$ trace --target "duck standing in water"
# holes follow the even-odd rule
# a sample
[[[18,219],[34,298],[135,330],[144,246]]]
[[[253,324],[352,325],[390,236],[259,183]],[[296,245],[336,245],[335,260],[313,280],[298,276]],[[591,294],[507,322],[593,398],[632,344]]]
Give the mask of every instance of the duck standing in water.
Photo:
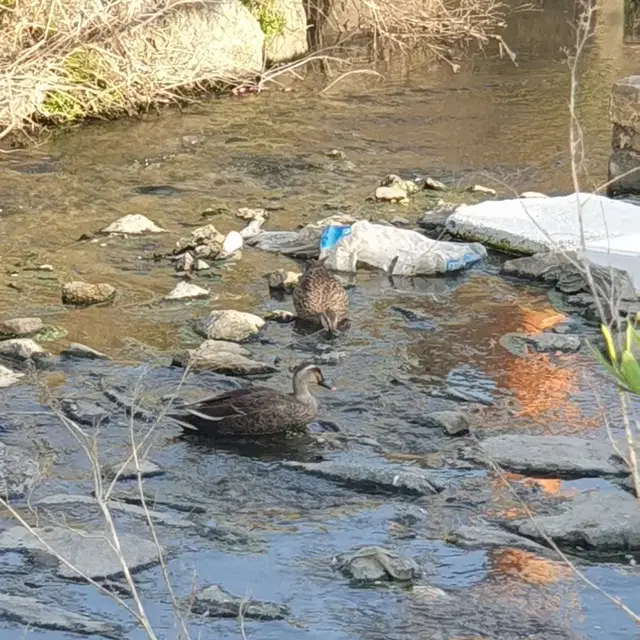
[[[314,384],[333,390],[331,386],[325,379],[320,368],[315,365],[302,365],[297,368],[293,377],[293,394],[286,394],[268,387],[256,386],[238,389],[183,405],[181,414],[169,414],[168,417],[180,425],[186,432],[211,437],[242,437],[274,435],[291,431],[302,431],[317,416],[318,402],[309,389],[310,384]]]
[[[348,311],[349,301],[347,293],[342,284],[326,267],[323,259],[309,264],[306,269],[293,292],[293,301],[297,316],[300,321],[310,324],[322,326],[326,331],[335,332],[342,323],[348,319]]]

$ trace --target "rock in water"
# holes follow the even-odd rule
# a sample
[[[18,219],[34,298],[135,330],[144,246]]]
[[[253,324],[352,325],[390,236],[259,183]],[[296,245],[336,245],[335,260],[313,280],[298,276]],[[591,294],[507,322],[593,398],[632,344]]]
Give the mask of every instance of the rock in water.
[[[232,310],[215,310],[206,318],[200,321],[197,326],[198,332],[208,339],[239,342],[257,334],[263,328],[265,321],[258,316],[249,313]]]
[[[448,190],[448,187],[442,182],[434,178],[428,176],[424,179],[423,188],[427,190],[446,191]]]
[[[8,368],[0,364],[0,388],[7,387],[15,383],[19,380],[24,377],[25,374],[15,372]]]
[[[300,273],[288,271],[281,269],[276,271],[266,274],[266,278],[270,289],[292,291],[297,285],[302,274]]]
[[[469,432],[469,422],[466,414],[460,411],[439,411],[430,413],[425,418],[428,423],[441,428],[450,435],[455,436],[465,434]]]
[[[122,565],[116,554],[105,537],[104,531],[87,531],[77,532],[72,529],[54,526],[33,528],[42,540],[84,575],[95,580],[110,578],[114,579],[123,576]],[[58,562],[57,573],[61,577],[78,580],[84,579],[78,573],[58,560],[28,531],[21,526],[8,527],[0,532],[0,549],[6,551],[29,551],[47,554]],[[134,572],[160,563],[159,551],[153,542],[128,533],[119,533],[119,540],[123,554],[130,571]]]
[[[242,611],[243,617],[261,620],[282,620],[289,616],[290,610],[286,605],[255,600],[235,596],[217,585],[210,585],[195,593],[188,603],[190,611],[198,615],[205,615],[212,617],[237,618]]]
[[[170,301],[192,299],[200,299],[210,297],[210,291],[194,284],[183,281],[180,281],[172,291],[163,298],[166,301]]]
[[[413,559],[399,555],[395,552],[376,546],[366,546],[351,552],[337,555],[332,562],[342,573],[354,580],[364,582],[375,582],[383,580],[390,581],[412,581],[421,575],[421,569]]]
[[[39,465],[29,452],[17,446],[10,446],[0,442],[0,495],[9,499],[20,498],[26,494],[34,487],[39,475]]]
[[[637,499],[626,493],[602,493],[593,491],[581,494],[562,504],[560,513],[553,515],[536,515],[535,523],[528,519],[504,524],[510,529],[514,529],[520,534],[545,544],[546,542],[540,533],[540,529],[544,532],[561,547],[580,547],[585,551],[616,552],[628,552],[640,549],[640,507]]]
[[[266,363],[255,361],[246,356],[250,354],[246,349],[242,349],[237,343],[215,340],[206,340],[198,348],[174,355],[172,365],[185,367],[189,364],[193,370],[200,371],[207,370],[228,375],[244,375],[274,373],[277,369],[273,366]]]
[[[191,250],[195,253],[197,257],[206,258],[215,258],[221,251],[225,236],[218,232],[213,223],[196,229],[188,236],[180,239],[176,244],[175,255],[180,254],[186,250]]]
[[[581,347],[581,340],[580,336],[568,334],[548,333],[533,334],[517,333],[505,333],[499,340],[500,344],[512,354],[518,356],[526,356],[530,348],[533,352],[543,353],[554,352],[573,353],[579,351]]]
[[[122,462],[113,463],[106,466],[103,470],[103,477],[109,481],[117,477],[119,481],[132,480],[137,480],[139,474],[141,478],[157,477],[165,474],[165,471],[157,464],[149,460],[143,459],[138,461],[137,467],[134,460],[128,461],[124,467]]]
[[[112,285],[105,283],[91,284],[80,281],[74,281],[63,285],[62,290],[62,302],[65,304],[79,306],[86,306],[104,303],[111,301],[115,296],[116,290]]]
[[[27,628],[33,627],[58,631],[62,631],[89,636],[98,635],[108,638],[121,638],[124,630],[117,625],[92,619],[86,616],[53,606],[49,603],[41,602],[34,598],[0,593],[0,617],[10,620]]]
[[[78,343],[70,343],[60,354],[66,357],[89,359],[101,359],[106,360],[110,358],[105,354],[85,345]]]
[[[146,217],[140,214],[129,214],[117,220],[101,230],[101,233],[106,234],[139,235],[150,233],[161,233],[167,231],[160,227]]]
[[[30,317],[28,318],[18,318],[10,319],[0,323],[0,339],[5,338],[17,338],[29,336],[37,333],[43,329],[44,325],[42,319],[35,317]]]
[[[626,465],[615,454],[613,447],[609,442],[590,440],[569,436],[546,436],[507,434],[486,438],[479,443],[479,454],[470,453],[472,458],[480,462],[492,461],[511,471],[532,475],[542,474],[547,477],[570,477],[625,476],[628,472]]]
[[[236,217],[245,220],[249,221],[256,220],[262,220],[263,222],[268,219],[269,215],[267,210],[262,208],[248,208],[244,207],[238,209],[236,213]]]
[[[51,353],[47,351],[32,339],[28,338],[17,338],[8,340],[0,341],[0,355],[2,355],[17,360],[27,360],[31,358],[43,358],[51,356]]]

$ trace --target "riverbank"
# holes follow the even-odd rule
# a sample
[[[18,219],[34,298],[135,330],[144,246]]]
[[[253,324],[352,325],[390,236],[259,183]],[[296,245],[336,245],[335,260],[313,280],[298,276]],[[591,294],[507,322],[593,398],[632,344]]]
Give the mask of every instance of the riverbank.
[[[42,125],[66,125],[89,118],[108,119],[139,114],[160,105],[186,103],[209,91],[241,86],[261,89],[274,74],[273,65],[302,58],[309,53],[309,35],[317,45],[349,35],[364,35],[378,46],[411,46],[419,42],[437,58],[445,61],[457,46],[474,42],[486,45],[499,36],[504,24],[504,6],[494,0],[469,0],[445,3],[428,0],[413,0],[400,8],[388,0],[366,3],[356,0],[343,3],[305,3],[301,0],[217,0],[210,2],[184,2],[173,0],[119,0],[105,4],[81,0],[71,2],[14,0],[0,6],[0,140],[12,134],[35,132]],[[323,49],[322,56],[333,53]]]

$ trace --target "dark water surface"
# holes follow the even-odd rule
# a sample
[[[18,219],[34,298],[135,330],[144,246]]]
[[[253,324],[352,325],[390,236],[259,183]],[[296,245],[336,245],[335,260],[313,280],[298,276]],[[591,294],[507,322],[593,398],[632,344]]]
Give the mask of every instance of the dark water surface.
[[[415,221],[427,202],[420,194],[407,206],[377,206],[365,202],[385,173],[429,174],[457,187],[481,182],[505,195],[521,191],[563,192],[571,189],[567,134],[568,71],[561,48],[572,45],[572,4],[561,1],[534,13],[516,13],[505,39],[518,55],[518,66],[488,50],[456,74],[395,59],[382,69],[385,81],[354,75],[319,95],[320,79],[313,77],[290,93],[271,92],[239,100],[224,99],[139,122],[118,122],[87,127],[33,150],[0,157],[0,317],[36,315],[68,331],[66,340],[82,342],[111,355],[114,364],[62,364],[42,376],[54,397],[101,398],[100,384],[137,388],[151,412],[178,386],[182,372],[168,367],[168,354],[193,342],[185,323],[215,307],[262,313],[269,309],[292,309],[290,299],[271,300],[261,275],[273,269],[299,267],[287,258],[245,248],[241,259],[196,282],[211,289],[216,300],[167,306],[160,300],[177,282],[172,266],[148,259],[199,225],[212,221],[221,232],[242,227],[233,214],[238,207],[270,207],[269,230],[288,229],[339,210],[388,220],[396,214]],[[429,410],[468,407],[452,398],[451,390],[474,395],[471,420],[478,429],[602,437],[601,404],[616,419],[615,389],[593,366],[589,354],[514,358],[497,343],[504,332],[542,329],[555,312],[546,289],[499,278],[499,255],[468,272],[451,278],[390,281],[376,273],[359,273],[351,293],[352,327],[332,348],[344,354],[340,362],[324,369],[339,391],[319,394],[324,415],[354,440],[339,456],[382,464],[385,458],[354,436],[376,438],[390,459],[443,468],[443,476],[462,480],[458,500],[416,500],[363,493],[281,467],[282,459],[308,460],[330,448],[311,439],[249,449],[218,449],[176,439],[176,429],[162,422],[154,434],[150,457],[169,472],[144,484],[160,500],[200,506],[208,519],[253,533],[255,542],[233,547],[173,528],[159,526],[159,537],[170,553],[167,569],[177,595],[187,595],[192,586],[216,582],[236,594],[289,603],[294,622],[246,622],[246,636],[263,640],[537,639],[611,640],[636,637],[637,629],[624,613],[574,577],[564,565],[517,549],[465,550],[445,542],[447,531],[480,515],[508,514],[520,508],[491,473],[445,469],[450,440],[419,420]],[[600,28],[583,63],[579,111],[585,135],[584,187],[592,188],[605,181],[610,139],[608,100],[612,82],[639,69],[640,49],[622,45],[622,8],[610,2],[599,17]],[[43,411],[43,390],[22,384],[3,391],[2,441],[34,446],[43,458],[44,480],[35,495],[92,490],[88,463],[67,431]],[[363,544],[379,544],[415,556],[426,572],[417,588],[355,588],[330,567],[331,556]],[[10,555],[0,556],[3,590],[31,595],[66,608],[120,620],[124,615],[111,600],[82,585],[63,585],[48,571]],[[321,337],[301,338],[287,325],[268,324],[264,342],[250,347],[260,360],[280,359],[280,370],[268,383],[286,390],[290,367],[325,348]],[[640,611],[640,575],[634,566],[601,563],[582,567],[589,578]],[[159,638],[177,637],[160,569],[149,569],[136,577],[148,612]],[[73,310],[60,305],[60,283],[78,279],[115,284],[119,296],[110,307]],[[171,232],[158,237],[77,242],[78,238],[130,213],[143,213]],[[126,452],[130,436],[127,418],[117,412],[98,437],[103,461],[116,460]],[[238,620],[195,620],[189,625],[195,638],[242,638]],[[548,478],[537,483],[539,493],[550,498],[595,485],[613,491],[609,482],[566,482]],[[203,374],[186,380],[186,393],[237,385],[235,380]],[[395,519],[423,508],[426,514],[410,537]],[[392,309],[397,306],[423,313],[430,322],[413,324]],[[456,597],[445,605],[429,596],[426,583],[449,591]],[[116,516],[119,527],[147,536],[143,522]],[[25,631],[1,620],[2,638],[23,638]],[[61,632],[30,630],[27,638],[73,638]],[[80,527],[101,522],[79,512],[71,520]],[[204,220],[200,213],[209,207],[224,207],[229,212]],[[328,158],[326,151],[343,149],[349,162]],[[200,136],[198,145],[186,144],[182,136]],[[29,269],[51,263],[53,273]],[[128,638],[144,638],[143,631],[132,629]],[[149,427],[134,423],[139,436]]]

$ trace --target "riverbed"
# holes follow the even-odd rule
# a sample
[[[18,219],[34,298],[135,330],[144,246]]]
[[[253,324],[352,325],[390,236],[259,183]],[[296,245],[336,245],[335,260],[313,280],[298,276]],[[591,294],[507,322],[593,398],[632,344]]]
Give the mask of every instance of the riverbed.
[[[266,446],[224,447],[179,438],[179,430],[164,420],[154,430],[148,457],[165,472],[143,482],[157,509],[200,525],[158,524],[158,536],[168,553],[167,574],[179,598],[213,582],[237,596],[288,604],[288,620],[260,621],[188,617],[192,637],[331,640],[364,639],[610,639],[635,637],[638,628],[624,612],[585,584],[553,555],[507,545],[455,545],[451,534],[466,523],[523,517],[523,506],[544,514],[560,499],[595,489],[614,494],[623,490],[612,479],[509,476],[522,498],[517,500],[492,471],[477,465],[451,464],[460,441],[423,421],[434,410],[463,411],[479,437],[508,433],[575,436],[604,442],[603,408],[620,434],[616,390],[588,351],[517,358],[498,343],[506,332],[543,330],[562,311],[572,332],[594,337],[597,328],[575,315],[548,286],[500,277],[504,255],[493,253],[482,263],[453,277],[392,279],[375,272],[359,272],[350,291],[352,326],[334,341],[297,334],[289,324],[271,323],[249,348],[258,359],[277,364],[278,372],[264,383],[287,391],[293,365],[317,357],[337,391],[320,391],[321,417],[340,431]],[[234,215],[241,206],[268,209],[268,230],[289,230],[338,212],[375,219],[407,218],[413,226],[430,200],[421,192],[407,206],[370,202],[377,183],[389,172],[409,178],[430,175],[457,189],[480,183],[506,197],[526,190],[555,194],[572,191],[568,146],[568,68],[561,49],[572,44],[572,4],[560,2],[539,11],[516,13],[504,38],[518,55],[517,66],[490,47],[453,75],[448,67],[395,58],[378,68],[384,78],[353,74],[321,94],[330,79],[312,74],[287,92],[274,90],[241,98],[221,98],[137,121],[91,124],[34,148],[0,157],[0,318],[36,316],[65,333],[45,346],[57,355],[69,341],[83,343],[110,356],[110,361],[61,360],[2,392],[1,441],[37,452],[43,473],[31,502],[62,493],[89,496],[94,486],[85,454],[49,408],[64,399],[82,399],[108,408],[109,418],[97,435],[100,458],[105,465],[126,456],[132,434],[146,434],[145,416],[159,414],[165,395],[191,395],[238,386],[243,380],[213,374],[191,375],[181,383],[183,370],[169,366],[174,352],[199,343],[188,323],[214,309],[234,309],[263,315],[273,309],[293,310],[290,296],[271,297],[263,275],[275,269],[301,270],[303,263],[245,246],[241,258],[200,274],[195,282],[210,289],[213,299],[173,304],[161,300],[179,281],[169,261],[153,259],[197,227],[211,222],[224,234],[245,224]],[[614,81],[638,69],[640,49],[622,44],[622,16],[617,7],[600,14],[600,27],[583,62],[578,110],[585,136],[584,189],[604,183],[610,146],[608,95]],[[0,555],[3,591],[122,625],[121,636],[137,640],[146,636],[112,600],[88,585],[63,580],[52,565],[11,553]],[[281,463],[323,460],[431,470],[448,488],[434,497],[368,489],[307,474]],[[423,574],[414,584],[355,585],[336,570],[331,558],[363,545],[378,545],[415,558]],[[640,575],[632,555],[602,561],[580,559],[580,570],[598,585],[640,612]],[[145,608],[159,639],[177,637],[170,600],[158,565],[135,574]],[[60,284],[72,280],[111,283],[118,292],[112,305],[74,309],[61,304]],[[169,232],[142,238],[90,237],[116,218],[141,212]],[[39,518],[89,530],[103,528],[100,515],[80,505],[55,505]],[[115,517],[120,531],[148,539],[147,523],[125,511]],[[132,424],[124,408],[104,397],[105,388],[142,404],[144,410]],[[24,624],[0,619],[3,638],[24,638]],[[33,627],[28,637],[62,639],[78,635]],[[136,483],[124,482],[118,491],[134,493]],[[34,521],[25,502],[17,502],[19,511]]]

